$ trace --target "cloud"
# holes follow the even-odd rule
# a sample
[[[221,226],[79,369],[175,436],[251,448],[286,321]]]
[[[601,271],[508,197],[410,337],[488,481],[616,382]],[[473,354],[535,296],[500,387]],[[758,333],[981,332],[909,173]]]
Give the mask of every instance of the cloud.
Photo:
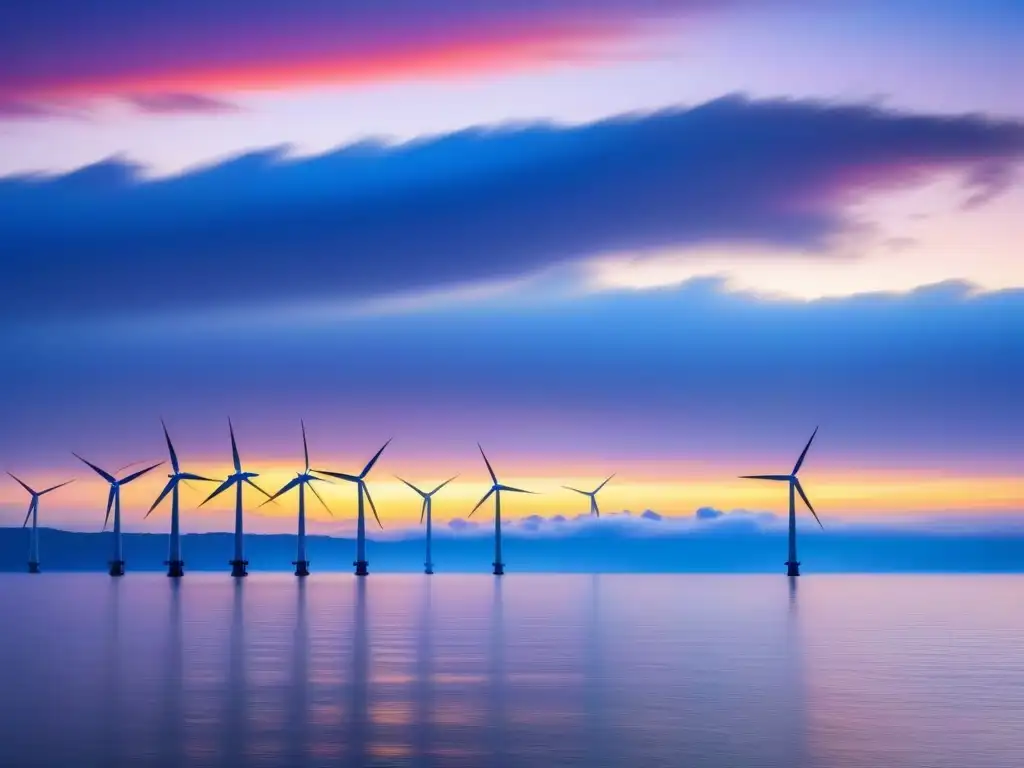
[[[724,513],[720,510],[710,507],[700,507],[695,512],[695,517],[699,520],[712,520],[721,517]]]
[[[514,3],[401,0],[340,0],[294,3],[221,0],[213,4],[202,0],[152,0],[143,7],[130,0],[114,0],[87,10],[71,0],[36,0],[0,5],[0,100],[43,100],[71,95],[82,98],[177,92],[214,96],[248,90],[276,90],[328,83],[346,84],[503,71],[601,56],[612,43],[635,36],[656,21],[689,17],[716,7],[710,0],[524,0]]]
[[[643,519],[653,521],[661,521],[663,518],[663,516],[653,511],[648,509],[643,512],[640,516]]]
[[[226,101],[198,94],[180,93],[153,93],[125,97],[126,101],[141,111],[154,114],[199,113],[216,113],[237,111],[238,107]]]
[[[462,532],[475,531],[480,528],[480,524],[474,521],[470,521],[460,518],[452,518],[447,524],[449,529],[455,532]]]
[[[802,101],[755,101],[732,96],[689,109],[625,116],[573,128],[547,125],[473,129],[396,146],[367,142],[313,158],[290,159],[282,149],[255,152],[172,178],[143,181],[127,162],[113,159],[63,176],[0,179],[0,234],[7,272],[0,288],[0,321],[85,318],[118,314],[255,308],[261,316],[275,307],[312,302],[339,302],[516,278],[602,254],[716,243],[749,243],[824,253],[831,238],[855,225],[845,216],[846,205],[875,189],[923,181],[929,172],[960,171],[972,174],[1014,164],[1024,156],[1024,123],[972,117],[915,116],[873,108]]]

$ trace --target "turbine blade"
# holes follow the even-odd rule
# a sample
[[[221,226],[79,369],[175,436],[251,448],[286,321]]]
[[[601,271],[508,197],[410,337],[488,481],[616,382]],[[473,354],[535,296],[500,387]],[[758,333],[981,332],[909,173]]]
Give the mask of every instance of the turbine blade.
[[[244,481],[268,498],[269,500],[273,501],[270,494],[268,493],[254,482],[248,477],[244,477]]]
[[[420,525],[423,525],[426,509],[427,503],[427,499],[425,496],[422,503],[421,510]]]
[[[393,438],[389,438],[373,457],[367,464],[359,477],[362,479],[366,477],[381,455],[388,445],[389,445]]]
[[[823,526],[801,485],[795,477],[793,483],[798,493],[818,523],[820,528],[823,530]]]
[[[475,512],[479,509],[496,490],[497,486],[492,486],[479,502],[477,504],[469,514],[468,517],[472,517]]]
[[[329,484],[334,484],[333,481],[324,478],[316,477],[311,475],[307,475],[306,478],[308,482],[323,482]]]
[[[396,475],[394,476],[398,479],[403,483],[420,495],[425,498],[427,495],[426,493],[411,483]]]
[[[752,476],[740,476],[740,479],[753,479],[757,480],[780,481],[788,482],[792,478],[788,475],[754,475]]]
[[[231,476],[221,483],[199,506],[201,507],[224,491],[231,487],[232,484],[239,479],[235,476]]]
[[[144,461],[140,460],[129,463],[118,468],[112,473],[115,477],[125,470],[133,466],[144,463]]]
[[[191,480],[193,481],[220,482],[214,479],[201,476],[191,473],[176,473],[181,480],[184,481]]]
[[[142,475],[163,464],[162,461],[132,474],[119,481],[119,485],[123,485],[129,483]]]
[[[304,426],[304,421],[300,419],[300,423],[302,430],[305,464],[305,472],[308,473],[309,471],[309,457],[308,448],[305,429]]]
[[[241,472],[241,465],[235,437],[233,431],[233,426],[229,417],[229,428],[232,446],[232,452],[234,468],[236,472]]]
[[[105,471],[81,457],[76,452],[72,454],[81,461],[86,464],[102,477],[110,483],[115,483],[116,479],[111,475]]]
[[[261,507],[271,502],[296,486],[301,482],[301,478],[297,477],[287,483],[277,492],[270,497],[259,506]]]
[[[35,491],[24,482],[20,479],[9,472],[6,473],[14,479],[29,493],[33,496],[36,495]]]
[[[111,510],[117,491],[117,484],[111,484],[109,491],[104,522],[102,530],[106,530]]]
[[[430,491],[428,495],[431,496],[435,494],[440,490],[459,476],[459,474],[450,478],[439,485],[431,491]]]
[[[497,486],[497,490],[503,491],[523,493],[532,494],[536,495],[536,492],[531,491],[503,485]]]
[[[56,485],[45,489],[37,494],[35,495],[41,496],[46,494],[59,488],[67,485],[75,481],[72,479]]]
[[[816,426],[812,434],[796,463],[792,472],[792,476],[796,476],[801,466],[819,428]]]
[[[579,493],[580,494],[588,496],[591,495],[587,492],[573,487],[566,486],[562,486],[562,488]]]
[[[368,486],[364,483],[362,483],[362,487],[370,506],[372,512],[377,522],[379,527],[383,530],[383,526],[381,522],[369,491]]]
[[[168,481],[164,488],[160,494],[144,516],[144,520],[152,513],[167,495],[171,492],[178,481],[180,477],[171,477]]]
[[[596,495],[592,497],[592,500],[595,516],[599,518],[600,516],[600,512],[597,500]]]
[[[484,460],[491,478],[493,486],[498,484],[496,476],[483,450],[481,445],[478,442],[478,447]]]
[[[601,490],[615,475],[617,473],[613,473],[598,486],[592,493],[595,494]]]
[[[353,475],[337,472],[331,472],[323,470],[315,470],[314,468],[313,472],[335,478],[358,483],[361,479],[358,477]]]
[[[179,464],[177,456],[165,424],[161,417],[161,421],[172,465],[172,470],[176,475],[179,471]]]
[[[334,517],[333,513],[326,503],[310,482],[309,484],[309,488],[329,514]],[[318,480],[318,478],[309,478],[309,480]]]
[[[37,503],[37,499],[34,493],[29,505],[25,520],[22,527],[25,528]]]

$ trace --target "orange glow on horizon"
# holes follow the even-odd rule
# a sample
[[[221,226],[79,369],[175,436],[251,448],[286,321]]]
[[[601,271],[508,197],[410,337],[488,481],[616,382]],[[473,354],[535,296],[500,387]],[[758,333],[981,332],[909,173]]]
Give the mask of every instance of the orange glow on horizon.
[[[823,522],[835,518],[883,521],[886,517],[955,511],[967,513],[1004,513],[1024,511],[1024,488],[1017,476],[956,476],[935,472],[859,470],[855,471],[805,471],[800,477]],[[671,474],[618,473],[597,498],[603,513],[629,510],[635,514],[650,509],[667,516],[691,517],[698,507],[708,506],[723,510],[743,509],[784,515],[789,507],[785,484],[740,480],[732,473],[701,467],[683,467]],[[608,474],[594,473],[553,476],[547,472],[518,473],[498,476],[503,483],[535,491],[537,495],[509,494],[503,502],[503,518],[516,519],[532,515],[573,517],[588,512],[588,498],[563,489],[564,484],[587,490],[599,485]],[[77,482],[42,499],[40,525],[86,530],[101,527],[108,489],[102,479],[79,473],[37,473],[26,479],[42,488],[76,476]],[[382,462],[368,477],[369,488],[386,529],[402,528],[418,524],[421,499],[392,475],[393,469]],[[143,522],[143,516],[166,482],[166,465],[122,489],[123,524],[127,530],[163,532],[169,515],[169,498]],[[195,482],[180,492],[183,527],[186,531],[231,530],[234,492],[226,492],[199,510],[198,505],[217,485]],[[316,486],[334,514],[333,519],[311,493],[306,493],[306,510],[312,533],[349,529],[356,515],[355,485],[339,481]],[[482,464],[459,476],[434,498],[434,519],[440,526],[455,518],[465,518],[490,485]],[[247,529],[256,532],[290,532],[293,526],[299,496],[294,489],[274,504],[259,506],[265,499],[255,490],[247,487],[244,495]],[[245,468],[259,473],[256,483],[272,494],[296,475],[292,462],[246,461]],[[29,498],[15,482],[0,483],[0,506],[6,525],[21,525]],[[422,487],[435,486],[452,475],[413,473],[406,478]],[[186,470],[216,478],[224,477],[225,467],[221,464],[190,464]],[[483,524],[491,519],[493,507],[488,503],[473,516]],[[358,472],[355,463],[345,461],[338,466]],[[377,530],[367,505],[370,524]]]

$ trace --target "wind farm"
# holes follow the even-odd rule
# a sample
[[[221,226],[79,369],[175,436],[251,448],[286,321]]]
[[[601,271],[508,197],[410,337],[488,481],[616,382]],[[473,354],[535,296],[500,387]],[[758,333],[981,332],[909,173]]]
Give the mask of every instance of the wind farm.
[[[246,484],[265,497],[257,509],[276,503],[297,488],[294,576],[304,578],[309,576],[307,488],[330,518],[337,518],[316,485],[332,486],[336,480],[356,485],[355,576],[368,576],[366,509],[367,503],[380,530],[385,530],[366,480],[393,440],[387,440],[357,474],[312,468],[305,421],[300,419],[303,454],[303,468],[271,495],[253,480],[260,474],[243,468],[232,421],[228,418],[232,468],[223,480],[183,470],[166,424],[161,420],[162,434],[172,469],[164,486],[141,519],[146,520],[169,496],[171,500],[167,568],[167,577],[180,578],[185,574],[182,547],[180,486],[195,489],[191,482],[220,484],[199,503],[197,511],[230,489],[234,489],[234,520],[230,572],[233,578],[244,578],[250,572],[245,550],[244,515],[244,491]],[[131,464],[110,473],[77,453],[72,454],[108,484],[103,532],[113,516],[111,557],[108,561],[108,573],[116,578],[125,575],[125,561],[122,540],[122,489],[165,463],[157,462],[118,478]],[[786,573],[790,578],[802,575],[797,552],[796,495],[806,505],[820,528],[824,528],[798,477],[819,430],[815,428],[788,475],[742,475],[740,479],[787,483],[789,491]],[[469,522],[493,496],[493,557],[490,571],[495,576],[504,576],[507,566],[503,544],[503,494],[538,494],[534,491],[501,482],[481,444],[476,444],[490,485],[465,518]],[[435,573],[434,497],[459,477],[457,473],[428,490],[398,475],[393,477],[419,497],[419,524],[424,527],[423,574]],[[37,492],[13,474],[8,472],[31,497],[23,528],[32,523],[29,535],[29,573],[39,573],[38,507],[40,497],[68,484],[71,480]],[[578,519],[602,520],[598,496],[617,475],[611,473],[590,490],[573,485],[561,485],[563,489],[588,498],[588,509]]]

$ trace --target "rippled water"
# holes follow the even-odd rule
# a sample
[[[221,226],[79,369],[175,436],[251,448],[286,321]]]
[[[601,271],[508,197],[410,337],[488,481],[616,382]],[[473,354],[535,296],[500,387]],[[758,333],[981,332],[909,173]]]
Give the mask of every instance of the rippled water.
[[[372,575],[369,579],[317,574],[304,583],[286,575],[254,575],[238,585],[224,574],[190,574],[178,586],[161,575],[134,574],[117,581],[103,575],[0,576],[0,764],[7,766],[374,766],[740,766],[1008,768],[1024,764],[1024,577],[806,576],[793,590],[782,576],[621,576],[513,575],[506,577]]]

